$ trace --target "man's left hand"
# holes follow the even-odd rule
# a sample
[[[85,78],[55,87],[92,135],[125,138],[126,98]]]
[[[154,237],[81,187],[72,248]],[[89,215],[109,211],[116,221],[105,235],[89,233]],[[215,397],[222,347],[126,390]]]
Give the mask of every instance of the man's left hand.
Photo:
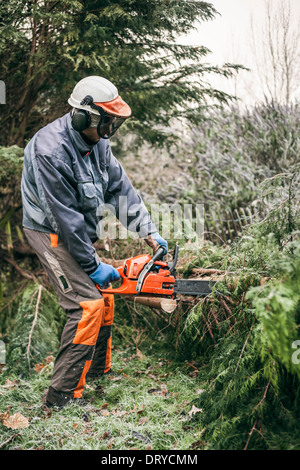
[[[165,256],[168,252],[168,245],[167,241],[162,238],[157,231],[156,233],[155,233],[148,235],[149,236],[145,238],[146,243],[153,249],[153,253],[154,255],[160,246],[161,246],[165,249],[164,254]]]

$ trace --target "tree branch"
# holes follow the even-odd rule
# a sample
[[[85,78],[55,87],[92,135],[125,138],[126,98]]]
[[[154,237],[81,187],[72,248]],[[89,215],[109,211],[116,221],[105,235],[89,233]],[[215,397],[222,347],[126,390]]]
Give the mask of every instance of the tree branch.
[[[35,325],[36,325],[38,314],[39,306],[41,298],[43,287],[44,286],[40,285],[39,286],[36,292],[38,293],[37,301],[36,303],[35,314],[34,318],[30,332],[29,337],[27,349],[27,354],[29,369],[30,371],[30,353],[31,341]]]

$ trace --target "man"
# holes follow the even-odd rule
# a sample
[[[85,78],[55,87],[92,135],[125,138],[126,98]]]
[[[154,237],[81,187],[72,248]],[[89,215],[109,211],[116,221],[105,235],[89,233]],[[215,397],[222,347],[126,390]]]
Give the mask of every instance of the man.
[[[46,405],[62,407],[69,402],[81,399],[86,377],[97,377],[111,370],[111,330],[114,314],[114,295],[101,295],[96,285],[105,286],[120,278],[118,271],[110,265],[101,262],[93,246],[99,235],[99,226],[104,210],[104,205],[108,204],[126,227],[143,238],[154,251],[161,245],[168,251],[167,243],[158,233],[141,199],[130,182],[122,166],[112,153],[109,138],[113,136],[122,123],[131,116],[131,108],[120,98],[117,88],[109,81],[99,76],[89,76],[77,83],[68,101],[72,108],[70,112],[39,130],[26,146],[21,187],[23,204],[23,227],[28,241],[37,254],[55,288],[60,304],[67,314],[67,321],[62,334],[60,349],[55,362],[53,374],[46,399]],[[119,198],[127,197],[126,214]]]

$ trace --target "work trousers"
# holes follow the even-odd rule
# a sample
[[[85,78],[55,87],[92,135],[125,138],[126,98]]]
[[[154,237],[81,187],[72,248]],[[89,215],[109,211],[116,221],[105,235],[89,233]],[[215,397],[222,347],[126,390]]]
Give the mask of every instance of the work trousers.
[[[24,228],[24,232],[30,245],[36,253],[49,277],[58,297],[59,304],[66,312],[67,320],[62,333],[60,348],[55,361],[53,373],[46,400],[54,405],[60,406],[72,398],[81,398],[87,376],[95,378],[109,371],[111,367],[111,333],[114,315],[114,296],[110,294],[101,295],[94,283],[68,251],[57,235],[40,232]]]

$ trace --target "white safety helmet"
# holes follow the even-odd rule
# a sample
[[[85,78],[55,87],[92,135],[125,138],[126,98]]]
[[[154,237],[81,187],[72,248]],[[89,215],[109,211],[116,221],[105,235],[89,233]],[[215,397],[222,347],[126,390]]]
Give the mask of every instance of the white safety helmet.
[[[85,97],[92,96],[94,104],[100,107],[106,112],[111,115],[119,117],[128,118],[131,114],[131,110],[128,104],[124,102],[118,93],[118,89],[108,80],[99,76],[88,76],[77,83],[68,101],[69,104],[74,108],[86,110],[94,114],[99,114],[99,112],[88,104],[81,104]]]
[[[114,135],[123,122],[131,115],[131,110],[128,104],[119,96],[117,88],[108,80],[102,77],[96,76],[89,76],[79,81],[74,88],[68,102],[73,108],[71,113],[72,119],[72,125],[75,130],[81,132],[90,127],[97,127],[98,135],[102,138],[107,139]]]

